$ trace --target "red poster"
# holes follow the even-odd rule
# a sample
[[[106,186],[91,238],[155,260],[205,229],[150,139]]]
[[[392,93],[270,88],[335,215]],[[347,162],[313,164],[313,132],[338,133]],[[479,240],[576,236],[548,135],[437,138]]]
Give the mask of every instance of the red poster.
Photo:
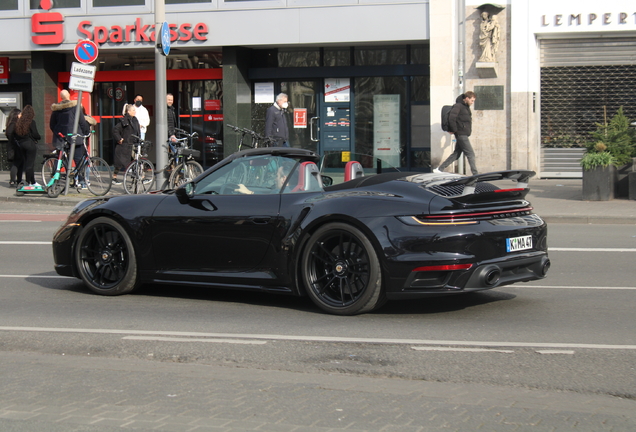
[[[7,57],[0,57],[0,83],[5,84],[9,83],[8,82],[9,76],[9,58]]]
[[[307,109],[305,108],[295,108],[293,114],[294,124],[294,128],[306,128],[307,126]]]
[[[204,103],[204,109],[207,110],[221,110],[221,105],[220,100],[205,100]]]

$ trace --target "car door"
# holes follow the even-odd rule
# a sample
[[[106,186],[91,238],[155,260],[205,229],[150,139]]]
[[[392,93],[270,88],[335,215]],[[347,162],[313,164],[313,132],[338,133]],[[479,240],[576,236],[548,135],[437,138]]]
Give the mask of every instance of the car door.
[[[153,246],[156,265],[160,272],[177,272],[212,276],[227,272],[248,272],[257,268],[268,252],[273,233],[277,226],[280,203],[280,195],[274,191],[270,193],[238,193],[238,184],[244,185],[246,168],[239,163],[229,169],[220,169],[217,175],[203,179],[195,188],[195,195],[187,202],[182,204],[176,196],[171,196],[162,201],[153,214]]]

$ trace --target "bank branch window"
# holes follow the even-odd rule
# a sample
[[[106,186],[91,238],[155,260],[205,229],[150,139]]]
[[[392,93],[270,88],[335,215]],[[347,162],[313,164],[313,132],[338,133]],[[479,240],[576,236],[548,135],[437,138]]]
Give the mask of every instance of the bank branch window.
[[[18,10],[18,0],[0,0],[0,10],[9,11]]]
[[[66,8],[81,8],[81,0],[54,0],[53,6],[55,9]],[[30,0],[30,10],[42,9],[41,4],[41,0]]]
[[[141,6],[145,5],[145,0],[93,0],[93,7],[108,7],[119,6],[123,7],[130,6],[137,6],[141,5]]]

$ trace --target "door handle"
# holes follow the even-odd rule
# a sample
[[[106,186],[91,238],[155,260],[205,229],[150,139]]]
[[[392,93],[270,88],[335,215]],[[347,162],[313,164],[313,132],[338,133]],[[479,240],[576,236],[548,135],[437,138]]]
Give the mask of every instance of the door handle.
[[[256,224],[267,224],[271,219],[271,217],[269,216],[253,216],[249,218],[250,221]]]
[[[319,140],[316,133],[315,132],[319,131],[319,127],[317,125],[317,120],[321,119],[320,118],[320,117],[312,117],[310,120],[310,140],[314,142],[318,142]]]

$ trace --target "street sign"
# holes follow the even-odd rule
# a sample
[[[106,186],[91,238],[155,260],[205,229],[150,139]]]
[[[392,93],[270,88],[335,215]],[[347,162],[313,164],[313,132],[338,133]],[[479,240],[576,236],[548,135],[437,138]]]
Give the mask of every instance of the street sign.
[[[89,64],[93,62],[97,59],[98,55],[98,47],[96,43],[90,40],[86,39],[78,42],[74,50],[75,58],[80,62],[84,64]]]
[[[162,50],[163,55],[166,56],[169,54],[171,45],[170,34],[170,28],[168,22],[165,22],[161,25],[159,46]]]
[[[81,91],[92,92],[94,83],[93,79],[88,79],[74,76],[70,76],[69,88],[73,90]]]
[[[96,66],[83,64],[79,63],[73,62],[71,66],[70,75],[76,77],[81,78],[94,79],[96,70]]]

